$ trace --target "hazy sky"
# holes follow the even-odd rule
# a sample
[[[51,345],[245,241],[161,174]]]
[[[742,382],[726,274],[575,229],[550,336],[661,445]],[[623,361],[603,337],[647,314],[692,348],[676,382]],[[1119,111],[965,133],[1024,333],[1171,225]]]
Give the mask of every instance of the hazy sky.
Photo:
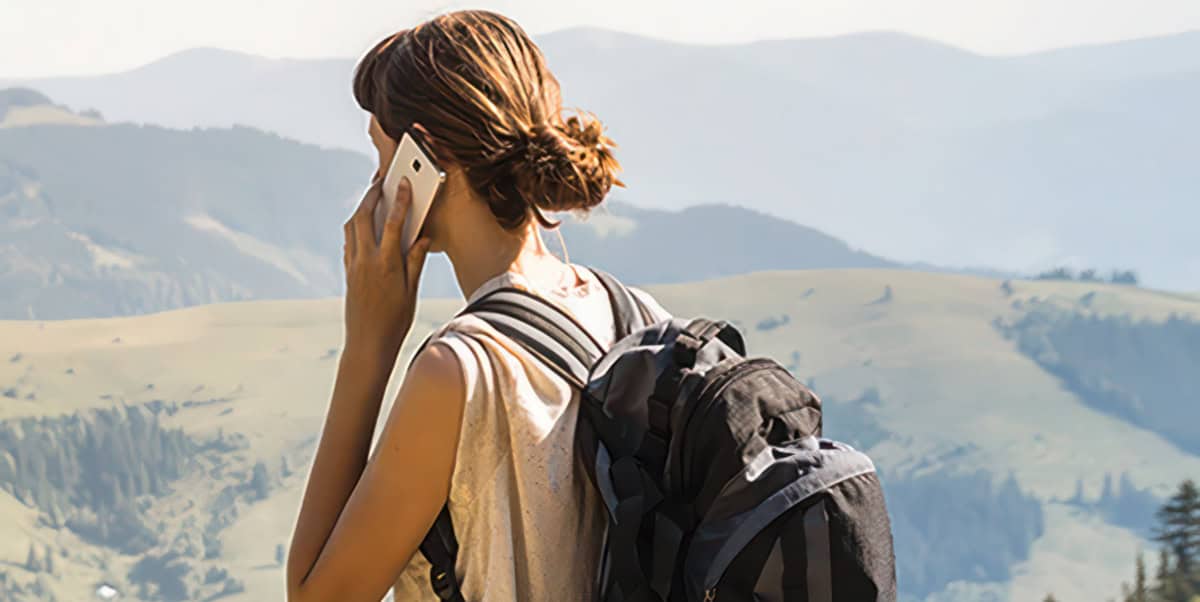
[[[1014,54],[1050,48],[1200,29],[1200,0],[555,0],[504,0],[469,3],[433,0],[0,0],[0,78],[111,72],[132,68],[186,47],[213,46],[275,57],[356,56],[378,37],[443,10],[470,6],[491,8],[513,16],[534,34],[572,26],[589,25],[690,42],[733,42],[767,38],[820,36],[867,30],[896,30],[931,38],[987,54]]]

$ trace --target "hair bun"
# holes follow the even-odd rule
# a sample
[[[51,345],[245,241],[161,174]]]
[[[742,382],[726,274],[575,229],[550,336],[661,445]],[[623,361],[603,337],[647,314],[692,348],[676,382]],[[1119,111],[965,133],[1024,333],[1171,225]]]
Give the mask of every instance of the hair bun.
[[[534,125],[526,134],[523,156],[514,164],[514,180],[517,189],[530,205],[546,211],[565,211],[589,209],[601,203],[613,185],[623,185],[616,177],[620,167],[612,152],[613,142],[604,135],[602,124],[592,116],[582,117],[576,115],[558,123],[544,122]]]
[[[540,49],[518,24],[503,15],[484,10],[464,10],[447,13],[381,40],[360,60],[354,76],[354,95],[360,107],[372,114],[385,134],[397,141],[414,121],[421,124],[449,163],[460,167],[470,187],[483,199],[501,226],[512,231],[527,224],[531,216],[548,225],[543,212],[590,209],[600,203],[617,180],[618,165],[599,121],[589,114],[563,115],[560,85],[548,68]]]

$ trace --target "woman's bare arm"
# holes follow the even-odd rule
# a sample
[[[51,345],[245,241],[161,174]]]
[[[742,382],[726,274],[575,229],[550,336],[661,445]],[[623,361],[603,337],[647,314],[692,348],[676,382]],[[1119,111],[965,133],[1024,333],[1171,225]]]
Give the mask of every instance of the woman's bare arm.
[[[313,464],[293,538],[287,566],[288,601],[295,602],[323,601],[378,602],[412,557],[448,495],[466,392],[457,358],[443,345],[434,343],[419,356],[405,379],[374,452],[368,457],[368,450],[389,370],[366,358],[343,355],[326,424]]]
[[[346,341],[328,412],[293,535],[287,566],[287,594],[291,602],[344,601],[378,602],[412,556],[446,498],[454,462],[465,390],[457,359],[444,345],[435,344],[422,351],[407,375],[373,454],[369,450],[385,388],[402,344],[413,325],[419,281],[430,241],[422,239],[406,250],[401,247],[401,234],[412,198],[407,179],[400,182],[380,240],[376,241],[374,213],[382,195],[378,180],[369,187],[353,217],[344,225],[347,290],[345,305]]]

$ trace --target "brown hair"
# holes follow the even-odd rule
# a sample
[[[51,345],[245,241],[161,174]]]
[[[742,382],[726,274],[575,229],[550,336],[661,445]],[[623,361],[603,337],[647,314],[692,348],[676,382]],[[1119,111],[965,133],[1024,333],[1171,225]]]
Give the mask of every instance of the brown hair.
[[[435,151],[451,155],[447,158],[463,168],[472,187],[484,198],[501,225],[512,230],[524,224],[532,212],[544,226],[553,226],[534,208],[549,211],[587,210],[599,204],[613,185],[623,185],[615,176],[619,168],[601,123],[589,114],[577,112],[564,120],[559,85],[547,68],[543,55],[526,33],[512,20],[490,11],[466,10],[441,15],[412,29],[399,32],[379,42],[360,62],[355,73],[354,94],[360,107],[373,114],[385,133],[397,141],[414,121],[429,131]]]

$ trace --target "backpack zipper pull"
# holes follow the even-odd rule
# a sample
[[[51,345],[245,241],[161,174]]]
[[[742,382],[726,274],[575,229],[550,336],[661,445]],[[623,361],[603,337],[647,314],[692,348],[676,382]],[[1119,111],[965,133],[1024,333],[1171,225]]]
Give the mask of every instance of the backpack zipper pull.
[[[704,598],[704,602],[713,602],[716,598],[716,589],[712,588],[705,591]]]

